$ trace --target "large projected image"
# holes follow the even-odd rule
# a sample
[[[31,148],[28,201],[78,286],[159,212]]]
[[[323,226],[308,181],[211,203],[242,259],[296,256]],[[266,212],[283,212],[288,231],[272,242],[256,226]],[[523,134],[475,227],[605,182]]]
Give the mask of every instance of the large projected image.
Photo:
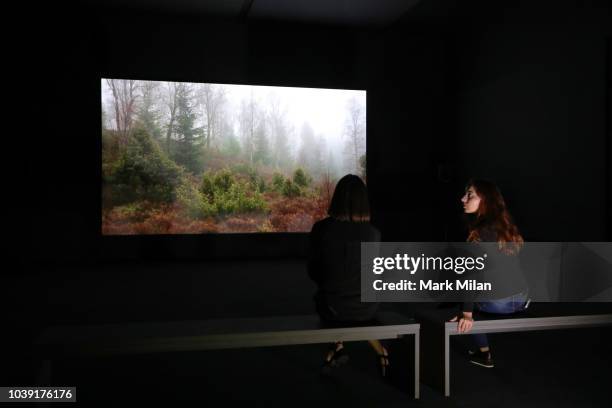
[[[366,91],[109,79],[101,79],[102,129],[102,234],[107,235],[286,232],[309,232],[314,222],[324,218],[337,180],[346,173],[359,174],[365,181],[366,155]]]

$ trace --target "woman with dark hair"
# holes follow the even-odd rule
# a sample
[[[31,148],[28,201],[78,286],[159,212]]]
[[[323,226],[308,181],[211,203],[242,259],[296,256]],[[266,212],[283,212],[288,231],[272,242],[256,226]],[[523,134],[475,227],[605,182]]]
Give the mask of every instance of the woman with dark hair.
[[[511,314],[524,310],[528,304],[527,285],[520,271],[516,257],[522,246],[524,241],[509,213],[501,193],[495,184],[487,180],[473,179],[468,182],[462,201],[468,232],[467,242],[494,242],[499,252],[496,256],[505,258],[504,265],[510,267],[498,272],[491,277],[500,281],[493,285],[499,289],[495,293],[505,293],[503,298],[483,302],[469,303],[463,303],[462,313],[450,321],[458,321],[458,331],[467,332],[473,327],[473,310],[496,314]],[[470,361],[475,364],[489,368],[494,367],[491,352],[486,334],[473,334],[478,349],[470,352],[471,356]]]
[[[371,323],[375,316],[378,307],[377,303],[361,303],[360,250],[361,242],[376,242],[380,240],[380,232],[370,224],[370,213],[367,189],[364,183],[358,176],[350,174],[340,179],[336,186],[328,211],[328,217],[314,224],[310,236],[310,250],[308,264],[309,277],[317,284],[318,289],[314,298],[317,312],[325,325],[332,327],[363,325]],[[324,372],[344,362],[349,358],[344,352],[342,342],[335,342],[330,348],[323,365]],[[389,363],[387,349],[377,340],[369,340],[370,344],[376,352],[381,374],[385,377]]]

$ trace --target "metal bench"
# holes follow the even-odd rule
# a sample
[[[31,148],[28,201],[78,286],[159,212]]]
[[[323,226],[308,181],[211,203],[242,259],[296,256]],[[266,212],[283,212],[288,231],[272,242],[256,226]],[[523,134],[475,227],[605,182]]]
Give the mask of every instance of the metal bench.
[[[336,341],[356,341],[376,339],[393,339],[411,335],[414,336],[414,398],[419,399],[419,345],[420,325],[412,319],[396,313],[380,313],[375,323],[367,326],[332,328],[325,327],[317,315],[309,315],[220,320],[113,324],[104,324],[92,326],[59,326],[46,329],[35,342],[42,364],[39,380],[41,384],[50,384],[52,361],[70,356],[94,356],[182,351],[209,350],[325,343],[332,343]]]
[[[520,313],[513,315],[493,316],[482,315],[475,320],[472,330],[468,333],[458,333],[456,322],[445,322],[449,312],[444,313],[428,311],[430,313],[420,313],[420,319],[423,329],[423,381],[428,384],[444,392],[444,396],[450,396],[450,337],[457,335],[466,335],[481,333],[495,333],[582,328],[612,325],[612,314],[586,314],[549,316],[550,312],[542,313],[547,316],[539,316],[532,312]]]

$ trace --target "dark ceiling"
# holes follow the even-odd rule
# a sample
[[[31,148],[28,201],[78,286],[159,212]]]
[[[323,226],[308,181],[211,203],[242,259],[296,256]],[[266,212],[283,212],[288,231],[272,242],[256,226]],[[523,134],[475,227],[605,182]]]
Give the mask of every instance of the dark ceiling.
[[[195,16],[200,16],[245,21],[270,20],[316,24],[343,25],[348,26],[378,28],[389,26],[395,22],[422,0],[79,0],[89,6],[100,8],[111,8],[117,10],[146,11],[146,12],[191,14]]]

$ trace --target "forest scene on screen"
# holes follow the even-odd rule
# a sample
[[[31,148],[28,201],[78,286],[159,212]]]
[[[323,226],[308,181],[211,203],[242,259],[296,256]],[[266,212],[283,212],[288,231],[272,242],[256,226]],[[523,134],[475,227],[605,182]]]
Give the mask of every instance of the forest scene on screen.
[[[102,132],[102,234],[108,235],[288,232],[309,232],[313,223],[325,217],[337,180],[348,172],[366,178],[366,91],[347,90],[106,79],[101,79]]]

